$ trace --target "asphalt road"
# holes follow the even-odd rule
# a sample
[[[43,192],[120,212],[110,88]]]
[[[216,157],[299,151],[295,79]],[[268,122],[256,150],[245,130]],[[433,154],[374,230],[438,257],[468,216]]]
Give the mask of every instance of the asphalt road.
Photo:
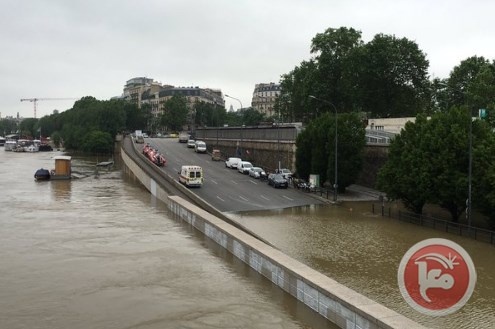
[[[203,168],[204,178],[204,185],[199,188],[190,189],[221,212],[233,212],[253,210],[276,209],[322,203],[320,200],[311,195],[292,188],[284,189],[277,189],[247,175],[241,174],[237,170],[226,168],[224,161],[212,161],[210,154],[201,154],[195,153],[193,148],[187,148],[186,143],[179,143],[177,138],[146,138],[145,142],[157,149],[166,157],[167,165],[161,168],[172,177],[178,180],[178,173],[182,165],[198,165]],[[138,149],[143,148],[138,145]]]

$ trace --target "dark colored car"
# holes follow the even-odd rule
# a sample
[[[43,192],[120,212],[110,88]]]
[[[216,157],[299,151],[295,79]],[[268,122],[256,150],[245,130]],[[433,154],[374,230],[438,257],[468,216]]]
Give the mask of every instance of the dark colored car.
[[[276,188],[288,188],[288,181],[284,178],[282,174],[270,174],[268,177],[268,184],[273,186]]]

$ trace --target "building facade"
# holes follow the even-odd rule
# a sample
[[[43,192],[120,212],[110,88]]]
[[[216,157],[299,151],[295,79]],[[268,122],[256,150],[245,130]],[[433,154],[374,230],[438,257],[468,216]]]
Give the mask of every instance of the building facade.
[[[281,90],[280,84],[271,83],[262,83],[256,84],[253,94],[251,107],[261,113],[265,114],[268,117],[274,116],[276,114],[274,108],[276,99],[280,96]]]
[[[121,98],[135,104],[140,108],[145,104],[149,104],[151,109],[152,116],[156,118],[166,110],[164,103],[175,95],[180,95],[185,97],[189,111],[193,109],[195,103],[203,102],[220,106],[225,108],[225,103],[221,89],[201,88],[197,87],[177,87],[170,85],[164,85],[150,78],[142,77],[137,77],[127,81]],[[188,116],[193,116],[190,112]]]

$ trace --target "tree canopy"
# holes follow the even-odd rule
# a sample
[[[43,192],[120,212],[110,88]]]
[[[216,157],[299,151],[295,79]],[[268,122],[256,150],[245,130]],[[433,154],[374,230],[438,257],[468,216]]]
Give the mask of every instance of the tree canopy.
[[[495,184],[493,178],[495,171],[495,137],[486,121],[478,120],[472,121],[470,111],[463,107],[456,107],[447,112],[434,113],[429,121],[419,114],[415,123],[408,123],[399,136],[392,141],[389,152],[389,159],[379,172],[377,186],[392,199],[402,200],[407,208],[419,214],[426,203],[437,204],[448,211],[454,221],[458,221],[459,217],[466,209],[466,201],[468,197],[469,159],[469,132],[472,128],[472,173],[473,195],[478,195],[473,205],[480,207],[488,216],[493,216],[493,209],[495,205],[495,194],[490,190]]]
[[[351,28],[342,27],[338,29],[330,28],[314,37],[311,46],[311,52],[314,56],[311,60],[302,62],[291,71],[281,77],[281,85],[284,96],[289,98],[290,107],[285,107],[288,117],[296,121],[307,122],[313,118],[315,110],[307,100],[310,95],[329,100],[336,106],[340,113],[347,112],[368,112],[372,117],[413,116],[427,109],[430,102],[430,86],[427,73],[429,63],[416,43],[407,39],[381,34],[376,35],[372,41],[365,43],[361,40],[361,32]]]
[[[331,185],[335,184],[334,180],[335,174],[335,114],[327,112],[310,122],[306,128],[298,135],[296,142],[296,170],[299,177],[306,179],[312,174],[319,174],[321,182],[327,182]],[[362,154],[365,144],[365,135],[364,128],[361,121],[357,115],[353,113],[344,113],[337,116],[337,158],[338,166],[337,170],[338,188],[341,192],[345,191],[345,188],[355,182],[360,172],[362,165]]]

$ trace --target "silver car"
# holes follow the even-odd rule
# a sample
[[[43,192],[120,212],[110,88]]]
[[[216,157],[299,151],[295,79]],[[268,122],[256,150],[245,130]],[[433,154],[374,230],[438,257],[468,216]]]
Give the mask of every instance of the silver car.
[[[257,179],[265,179],[267,176],[265,171],[260,167],[253,167],[249,172],[249,176],[254,178]]]

